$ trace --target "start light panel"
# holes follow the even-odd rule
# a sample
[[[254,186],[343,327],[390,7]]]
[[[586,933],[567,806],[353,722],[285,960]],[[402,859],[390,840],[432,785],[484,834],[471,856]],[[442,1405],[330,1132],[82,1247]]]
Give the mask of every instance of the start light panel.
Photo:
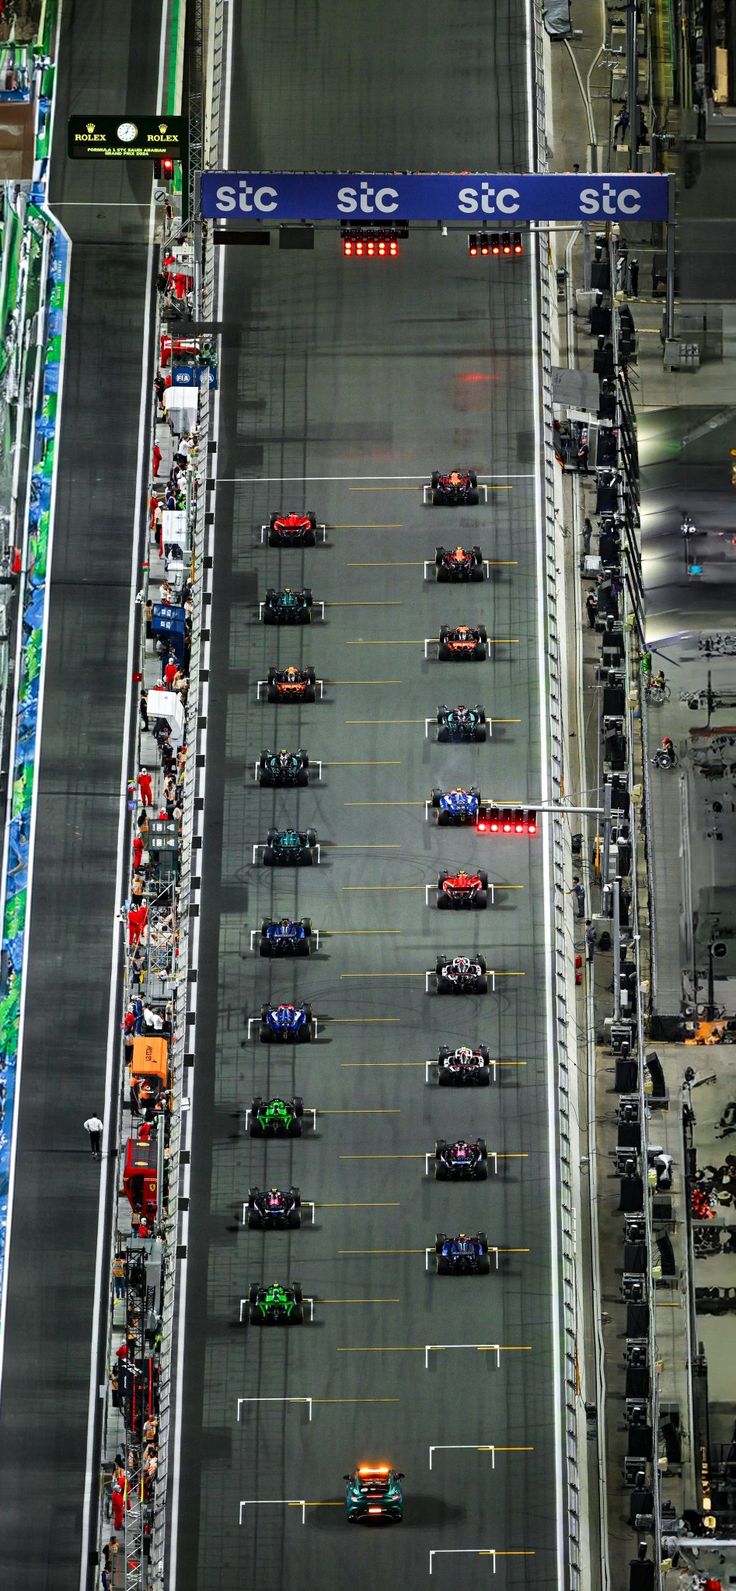
[[[342,253],[345,258],[397,258],[400,253],[399,239],[408,235],[408,227],[404,224],[398,223],[389,227],[363,226],[348,224],[341,226],[341,237]]]

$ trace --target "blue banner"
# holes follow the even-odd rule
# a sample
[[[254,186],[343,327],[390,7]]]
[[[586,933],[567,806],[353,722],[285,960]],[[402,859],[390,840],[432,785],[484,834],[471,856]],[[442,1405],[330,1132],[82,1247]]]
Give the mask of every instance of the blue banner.
[[[282,221],[342,221],[388,223],[393,219],[411,221],[460,221],[475,225],[507,225],[531,221],[667,220],[668,212],[668,177],[660,175],[625,174],[545,175],[414,173],[385,173],[211,172],[202,174],[202,215],[211,219]]]

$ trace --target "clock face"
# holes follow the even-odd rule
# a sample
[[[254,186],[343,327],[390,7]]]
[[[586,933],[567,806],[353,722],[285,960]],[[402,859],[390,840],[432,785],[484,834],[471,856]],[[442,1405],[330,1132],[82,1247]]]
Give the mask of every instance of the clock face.
[[[135,123],[128,121],[124,121],[117,127],[117,135],[121,142],[126,143],[131,143],[137,137],[138,129]]]

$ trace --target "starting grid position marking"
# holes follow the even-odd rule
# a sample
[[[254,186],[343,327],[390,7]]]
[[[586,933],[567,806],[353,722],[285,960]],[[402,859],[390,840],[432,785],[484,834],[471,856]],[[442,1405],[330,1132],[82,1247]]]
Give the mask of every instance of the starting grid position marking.
[[[485,1548],[461,1549],[432,1549],[429,1553],[429,1574],[433,1575],[433,1560],[435,1556],[452,1555],[472,1555],[478,1557],[489,1557],[492,1561],[492,1573],[496,1575],[496,1558],[519,1557],[530,1557],[535,1556],[534,1551],[521,1549],[515,1550],[499,1550],[483,1547]]]
[[[316,612],[316,610],[320,610],[319,617],[324,623],[325,617],[325,601],[321,599],[317,599],[312,601],[311,609],[309,609],[310,615]],[[263,615],[265,607],[265,602],[260,600],[258,610],[258,616],[259,622],[263,622]],[[310,623],[310,620],[305,621]]]
[[[238,1397],[237,1402],[237,1420],[241,1421],[241,1409],[243,1405],[254,1403],[306,1404],[308,1408],[308,1420],[312,1422],[313,1404],[313,1398],[308,1396],[287,1396],[285,1397]],[[269,1501],[278,1502],[292,1501],[283,1499]]]
[[[261,929],[257,928],[251,928],[251,951],[256,947],[256,939],[261,939]],[[320,948],[320,928],[312,928],[312,939],[315,940],[315,954]],[[320,850],[320,845],[317,849]],[[253,1021],[253,1016],[250,1020]]]
[[[260,842],[253,845],[252,850],[252,864],[257,865],[259,858],[257,853],[263,852],[268,848],[265,843]],[[321,857],[321,846],[318,842],[312,849],[316,852],[316,865],[319,865]]]
[[[471,1451],[481,1454],[491,1453],[492,1468],[495,1468],[495,1456],[497,1452],[533,1452],[535,1447],[528,1445],[511,1447],[503,1445],[490,1444],[486,1445],[468,1444],[439,1444],[430,1446],[428,1450],[429,1460],[429,1471],[433,1470],[433,1454],[439,1451],[456,1451],[460,1450]]]
[[[317,524],[315,528],[316,535],[321,537],[323,544],[326,543],[327,535],[327,529],[325,524]],[[267,540],[271,526],[267,524],[262,524],[260,530],[260,544],[263,545]]]
[[[256,684],[256,688],[257,700],[261,702],[263,693],[267,693],[269,681],[267,679],[259,679]],[[320,679],[316,679],[314,683],[315,689],[319,691],[319,699],[322,700],[324,696],[324,680]],[[297,705],[302,705],[300,698],[293,698]],[[284,698],[285,702],[293,699],[288,698]],[[308,702],[304,705],[311,705]],[[278,706],[278,702],[273,704]]]

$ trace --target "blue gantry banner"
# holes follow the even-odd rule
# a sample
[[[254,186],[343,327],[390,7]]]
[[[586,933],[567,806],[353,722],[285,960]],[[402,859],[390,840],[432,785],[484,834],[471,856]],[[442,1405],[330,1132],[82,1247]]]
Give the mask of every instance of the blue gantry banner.
[[[207,218],[229,220],[386,222],[397,219],[409,221],[450,221],[500,225],[531,221],[548,221],[667,220],[669,179],[662,175],[625,174],[527,175],[475,173],[209,172],[201,176],[202,215]]]

